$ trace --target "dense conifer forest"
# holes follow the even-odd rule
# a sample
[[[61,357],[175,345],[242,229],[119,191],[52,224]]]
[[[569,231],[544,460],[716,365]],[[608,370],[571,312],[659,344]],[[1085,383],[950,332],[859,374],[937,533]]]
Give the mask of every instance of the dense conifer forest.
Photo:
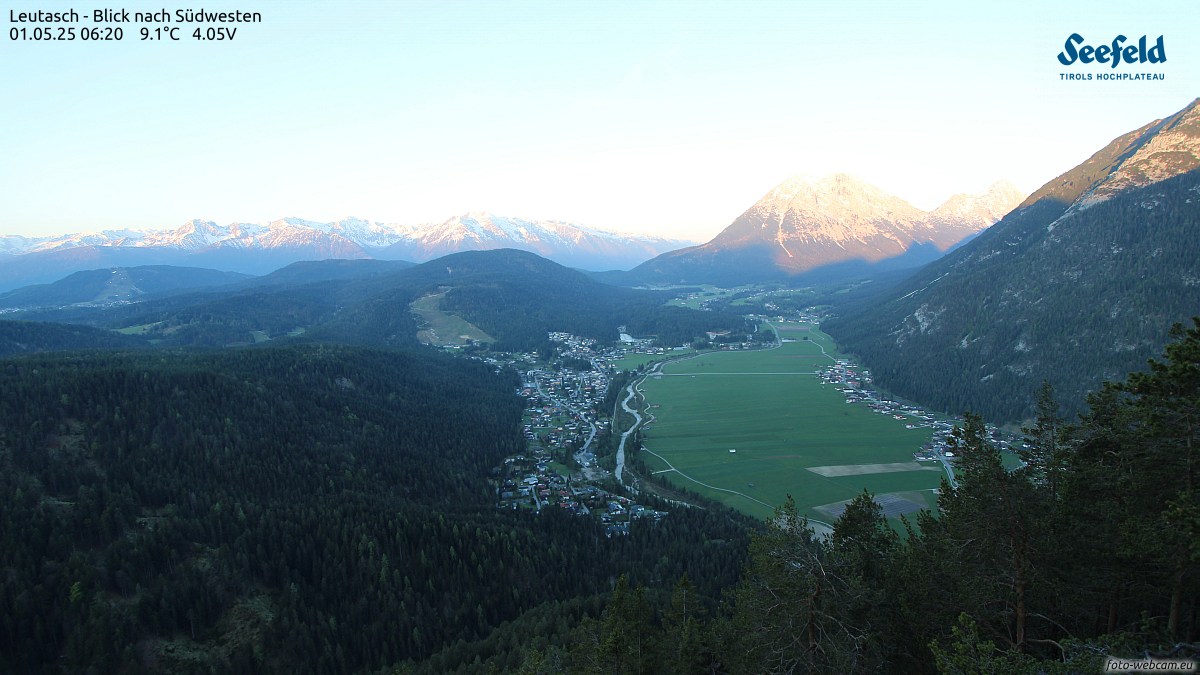
[[[137,337],[118,334],[111,331],[76,325],[26,321],[0,321],[0,357],[31,352],[45,352],[75,349],[137,349],[150,347],[149,343]]]
[[[539,515],[496,511],[490,469],[523,445],[515,377],[474,362],[427,353],[402,353],[315,345],[202,353],[92,353],[20,358],[0,363],[0,488],[5,506],[0,521],[0,666],[4,672],[354,672],[421,660],[460,641],[482,640],[502,623],[549,603],[605,593],[621,573],[651,587],[665,586],[686,572],[701,580],[710,601],[735,579],[745,552],[748,521],[724,512],[680,509],[662,523],[610,540],[589,520],[555,512]]]

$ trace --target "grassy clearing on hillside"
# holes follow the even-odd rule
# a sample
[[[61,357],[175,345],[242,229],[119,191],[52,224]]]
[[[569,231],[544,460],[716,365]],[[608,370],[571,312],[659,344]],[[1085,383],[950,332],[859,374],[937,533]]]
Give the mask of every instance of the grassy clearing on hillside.
[[[118,329],[115,329],[115,332],[127,335],[145,335],[153,328],[159,326],[162,322],[156,322],[152,323],[130,326]]]
[[[495,339],[474,325],[456,315],[443,312],[440,308],[440,302],[446,292],[428,295],[413,301],[410,305],[411,310],[424,320],[426,327],[418,332],[418,340],[425,344],[438,346],[467,344],[467,340],[490,343],[495,342]]]
[[[766,517],[791,494],[810,517],[821,521],[828,518],[814,507],[854,498],[864,487],[875,493],[927,491],[937,487],[942,473],[924,470],[830,477],[807,471],[808,467],[861,464],[912,463],[912,454],[932,436],[929,429],[905,429],[905,423],[856,404],[846,404],[843,393],[809,374],[832,363],[837,354],[829,337],[802,324],[781,324],[779,333],[786,341],[776,350],[707,353],[663,367],[663,376],[647,378],[643,386],[648,401],[662,405],[652,411],[656,418],[644,433],[646,447],[665,458],[678,471],[659,474],[677,485],[692,489],[752,515]],[[647,454],[644,458],[651,471],[667,469],[665,462]],[[714,487],[707,488],[679,474]],[[742,497],[715,488],[740,492]]]

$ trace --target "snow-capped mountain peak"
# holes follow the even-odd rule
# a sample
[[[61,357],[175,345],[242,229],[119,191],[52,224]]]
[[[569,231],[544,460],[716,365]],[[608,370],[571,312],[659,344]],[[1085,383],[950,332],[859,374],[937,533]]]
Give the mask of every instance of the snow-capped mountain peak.
[[[748,280],[790,277],[822,270],[862,270],[874,265],[915,266],[927,262],[961,241],[992,224],[1020,202],[1021,196],[1004,183],[997,183],[981,196],[958,195],[934,212],[926,212],[851,175],[838,173],[825,176],[796,175],[774,187],[711,241],[693,249],[660,256],[632,271],[639,280],[675,283],[743,283]]]
[[[955,194],[925,216],[925,223],[930,232],[930,239],[942,247],[951,245],[994,224],[1019,205],[1025,198],[1024,194],[1008,181],[1002,180],[991,184],[984,192],[976,194]]]
[[[192,219],[173,231],[147,234],[140,241],[140,245],[147,246],[160,246],[165,245],[188,250],[198,250],[210,247],[233,236],[230,227],[221,227],[211,220]]]
[[[566,264],[597,269],[630,266],[663,252],[687,245],[691,242],[644,236],[628,236],[559,221],[528,220],[480,211],[472,211],[440,222],[418,226],[405,234],[404,239],[388,248],[399,257],[416,261],[422,261],[457,251],[514,248],[533,252]]]

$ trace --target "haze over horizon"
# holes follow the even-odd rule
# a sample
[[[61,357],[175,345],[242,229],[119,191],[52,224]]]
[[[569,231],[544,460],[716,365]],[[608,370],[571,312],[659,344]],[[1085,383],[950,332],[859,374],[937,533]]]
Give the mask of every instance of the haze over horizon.
[[[1004,178],[1027,194],[1117,136],[1180,109],[1197,96],[1197,48],[1178,27],[1200,14],[1192,3],[1172,2],[1137,8],[1070,2],[1052,8],[993,3],[967,9],[948,2],[700,5],[680,2],[577,4],[538,2],[478,3],[257,2],[237,7],[263,13],[263,23],[242,25],[234,42],[138,42],[136,35],[112,44],[5,41],[0,49],[0,84],[9,95],[0,136],[8,160],[0,166],[0,233],[35,236],[115,228],[170,229],[192,218],[259,223],[291,215],[324,222],[350,216],[391,223],[438,222],[470,210],[702,241],[712,237],[775,185],[795,174],[851,173],[927,211],[957,193],[976,193]],[[1162,72],[1166,80],[1148,82],[1064,82],[1056,55],[1072,32],[1104,45],[1115,35],[1165,37],[1167,63],[1123,65],[1113,72]],[[17,0],[11,9],[61,11],[70,5]],[[128,2],[129,9],[159,9],[162,3]]]

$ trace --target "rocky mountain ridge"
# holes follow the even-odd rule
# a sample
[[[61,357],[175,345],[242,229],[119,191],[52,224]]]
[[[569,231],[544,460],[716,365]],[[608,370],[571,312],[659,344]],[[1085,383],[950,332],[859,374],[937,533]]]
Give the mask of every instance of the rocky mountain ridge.
[[[871,270],[916,267],[935,258],[995,222],[1024,198],[1014,186],[1001,180],[978,195],[956,195],[931,212],[924,211],[901,199],[846,173],[820,177],[796,176],[776,186],[709,242],[697,247],[666,253],[635,268],[629,275],[638,282],[730,284],[820,276],[824,272],[832,274],[861,274]]]

